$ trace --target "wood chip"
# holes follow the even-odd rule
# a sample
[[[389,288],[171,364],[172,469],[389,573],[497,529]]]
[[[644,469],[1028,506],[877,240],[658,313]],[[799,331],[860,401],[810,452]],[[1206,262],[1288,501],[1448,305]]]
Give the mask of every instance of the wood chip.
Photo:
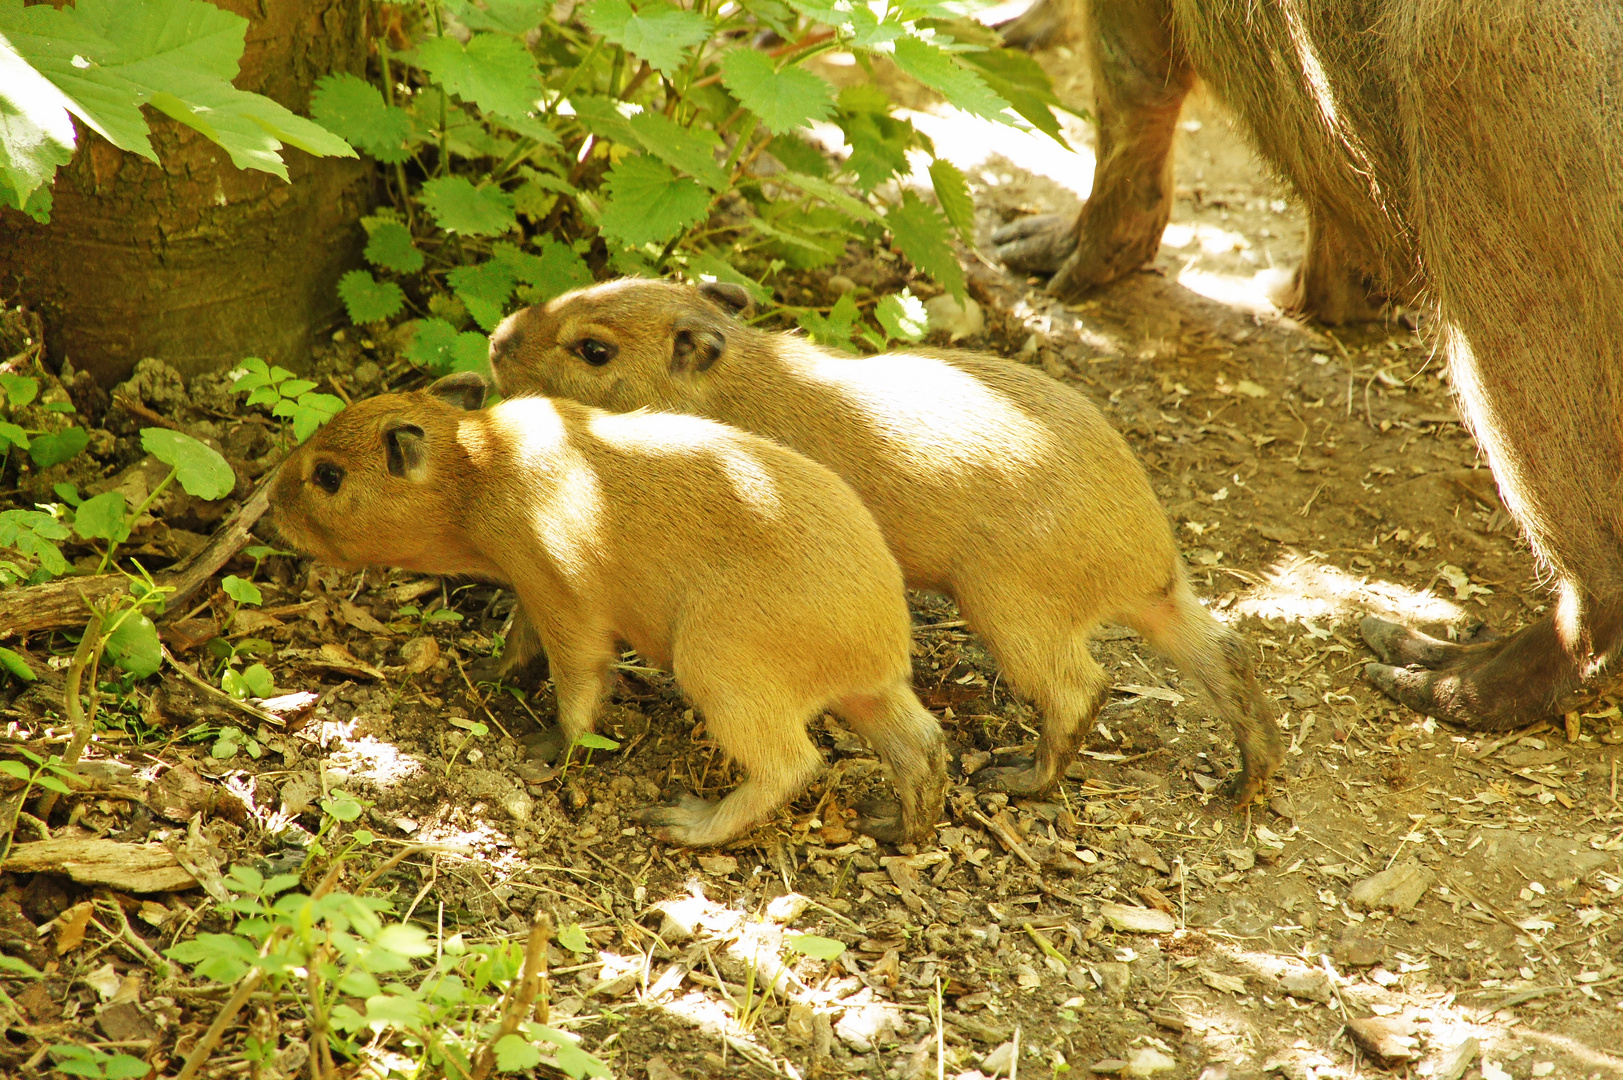
[[[142,893],[185,890],[197,887],[197,881],[178,862],[169,850],[159,843],[132,844],[103,839],[69,838],[19,844],[15,845],[3,868],[8,872],[27,873],[49,872],[66,874],[80,884],[113,886],[125,892]]]
[[[1100,914],[1114,930],[1121,932],[1156,934],[1173,932],[1177,928],[1175,919],[1170,913],[1152,908],[1141,908],[1106,902],[1100,904]]]

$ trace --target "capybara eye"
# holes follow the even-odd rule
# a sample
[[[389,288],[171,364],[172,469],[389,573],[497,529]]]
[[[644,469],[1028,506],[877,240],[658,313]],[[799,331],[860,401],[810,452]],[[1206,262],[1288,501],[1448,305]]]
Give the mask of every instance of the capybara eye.
[[[581,358],[592,366],[604,366],[618,353],[615,345],[591,338],[585,338],[576,343],[572,350]]]
[[[327,462],[323,462],[316,465],[313,476],[317,485],[330,494],[336,494],[340,488],[345,475],[344,469]]]

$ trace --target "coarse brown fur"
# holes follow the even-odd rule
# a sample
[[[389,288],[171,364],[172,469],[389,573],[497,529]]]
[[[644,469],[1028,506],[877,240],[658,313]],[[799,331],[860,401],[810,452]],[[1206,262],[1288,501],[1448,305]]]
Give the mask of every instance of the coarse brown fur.
[[[510,316],[492,338],[492,363],[502,392],[566,395],[614,410],[653,408],[703,415],[774,439],[834,469],[852,485],[873,513],[911,586],[947,591],[996,656],[1006,679],[1042,707],[1045,722],[1032,767],[986,770],[987,781],[1021,793],[1047,790],[1060,779],[1108,692],[1109,678],[1089,654],[1089,632],[1106,619],[1132,625],[1206,690],[1235,733],[1243,761],[1231,791],[1241,802],[1253,797],[1283,757],[1277,725],[1254,680],[1248,648],[1201,606],[1188,585],[1168,523],[1137,458],[1085,398],[1030,369],[986,355],[913,352],[858,359],[834,354],[796,336],[754,331],[693,287],[629,279],[584,289]]]
[[[1486,454],[1506,502],[1559,582],[1551,615],[1505,640],[1463,646],[1435,641],[1375,619],[1366,624],[1366,638],[1385,662],[1367,670],[1374,683],[1417,710],[1480,729],[1503,730],[1550,716],[1582,681],[1605,668],[1623,641],[1623,332],[1623,27],[1623,7],[1574,0],[1090,0],[1095,62],[1100,72],[1101,157],[1094,196],[1067,233],[1034,231],[1012,242],[1062,255],[1051,290],[1070,297],[1152,255],[1165,219],[1168,133],[1185,90],[1198,74],[1247,122],[1262,153],[1305,197],[1314,231],[1328,235],[1339,259],[1370,275],[1398,297],[1432,302],[1462,409]],[[1123,255],[1116,238],[1136,237]]]
[[[345,568],[383,564],[428,573],[471,575],[510,586],[549,658],[562,731],[568,742],[592,729],[622,639],[650,663],[668,669],[704,717],[709,734],[748,772],[746,781],[716,805],[691,796],[643,815],[661,839],[690,845],[720,844],[761,821],[804,787],[824,764],[805,733],[807,720],[831,709],[876,748],[902,798],[899,824],[870,823],[885,839],[916,840],[929,833],[939,816],[946,783],[944,742],[938,724],[911,692],[910,626],[900,574],[871,517],[851,490],[830,471],[765,440],[703,420],[669,415],[613,415],[570,401],[516,399],[479,411],[485,388],[475,377],[453,376],[424,391],[375,397],[346,409],[288,459],[271,497],[274,527],[292,546]]]

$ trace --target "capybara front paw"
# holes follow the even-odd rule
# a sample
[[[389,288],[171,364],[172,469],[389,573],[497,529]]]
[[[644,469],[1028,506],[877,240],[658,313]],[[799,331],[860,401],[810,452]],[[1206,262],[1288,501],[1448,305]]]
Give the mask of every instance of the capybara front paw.
[[[866,801],[857,807],[859,817],[852,823],[853,829],[882,843],[897,844],[917,839],[910,835],[901,804],[895,801],[874,799]]]
[[[680,846],[701,846],[718,842],[718,838],[711,838],[706,827],[713,817],[715,804],[685,791],[667,804],[645,808],[632,814],[632,819],[645,826],[653,837],[665,843]]]
[[[1265,778],[1257,773],[1243,769],[1233,775],[1222,788],[1222,796],[1237,809],[1243,808],[1259,797],[1265,784]]]

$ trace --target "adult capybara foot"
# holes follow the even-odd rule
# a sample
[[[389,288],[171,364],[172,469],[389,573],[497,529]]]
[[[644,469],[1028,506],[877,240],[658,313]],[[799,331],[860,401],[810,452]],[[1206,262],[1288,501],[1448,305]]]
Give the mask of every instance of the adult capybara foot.
[[[996,257],[1012,271],[1030,274],[1052,274],[1061,269],[1076,247],[1076,214],[1047,214],[1023,217],[999,228],[992,233]]]
[[[970,782],[979,789],[1026,796],[1042,794],[1052,787],[1058,776],[1045,776],[1031,758],[1013,758],[1014,765],[982,769],[974,774]]]
[[[666,804],[644,808],[629,815],[631,819],[645,826],[653,837],[668,844],[683,846],[707,846],[728,840],[731,835],[718,835],[715,825],[717,804],[683,791]]]
[[[1546,719],[1560,711],[1560,700],[1582,682],[1580,671],[1557,635],[1553,616],[1537,622],[1508,637],[1461,644],[1439,640],[1370,615],[1361,622],[1362,636],[1383,662],[1366,664],[1365,678],[1390,697],[1417,712],[1472,730],[1505,731]]]
[[[896,801],[876,799],[863,801],[856,807],[859,816],[852,824],[853,829],[882,843],[899,844],[919,839],[909,835],[902,806]]]

